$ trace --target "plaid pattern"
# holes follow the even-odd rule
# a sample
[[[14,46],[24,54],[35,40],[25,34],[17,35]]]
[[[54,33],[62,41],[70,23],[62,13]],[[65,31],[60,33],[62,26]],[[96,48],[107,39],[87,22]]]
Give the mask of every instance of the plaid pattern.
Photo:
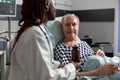
[[[55,49],[55,59],[59,61],[63,64],[66,64],[71,63],[69,62],[72,57],[72,46],[68,46],[63,42],[62,42],[58,44]],[[79,51],[80,51],[79,58],[82,62],[83,60],[83,64],[76,70],[78,71],[82,71],[81,68],[84,63],[87,59],[87,57],[93,54],[94,52],[90,46],[84,41],[81,41],[81,43],[74,45],[77,46]]]

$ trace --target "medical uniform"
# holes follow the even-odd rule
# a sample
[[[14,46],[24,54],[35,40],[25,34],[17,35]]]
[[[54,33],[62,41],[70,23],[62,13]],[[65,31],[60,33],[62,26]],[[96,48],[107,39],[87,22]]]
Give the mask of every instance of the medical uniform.
[[[71,63],[67,65],[63,68],[58,68],[58,67],[60,63],[56,61],[53,60],[53,53],[51,45],[51,43],[45,29],[44,30],[44,25],[39,26],[41,27],[35,26],[29,28],[21,35],[11,55],[11,61],[9,73],[8,80],[74,80],[76,74],[76,70],[73,64]]]

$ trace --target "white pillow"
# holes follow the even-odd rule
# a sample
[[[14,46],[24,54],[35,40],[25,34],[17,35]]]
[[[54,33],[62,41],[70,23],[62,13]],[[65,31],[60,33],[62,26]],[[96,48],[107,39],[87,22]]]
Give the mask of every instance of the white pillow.
[[[49,35],[52,42],[53,48],[55,48],[57,43],[58,43],[63,40],[63,34],[61,30],[61,21],[62,17],[56,17],[55,20],[51,21],[48,21],[46,25],[46,29],[47,29]]]

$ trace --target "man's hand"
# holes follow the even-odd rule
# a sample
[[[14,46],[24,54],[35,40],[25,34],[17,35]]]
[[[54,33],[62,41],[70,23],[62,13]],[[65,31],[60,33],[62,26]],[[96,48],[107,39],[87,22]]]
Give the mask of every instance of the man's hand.
[[[100,55],[98,56],[104,57],[105,55],[104,51],[103,51],[99,49],[95,52],[95,55]]]
[[[101,68],[100,67],[98,72],[101,74],[99,75],[109,75],[114,74],[114,73],[116,70],[116,68],[114,64],[110,63],[108,64],[107,64],[103,66]]]

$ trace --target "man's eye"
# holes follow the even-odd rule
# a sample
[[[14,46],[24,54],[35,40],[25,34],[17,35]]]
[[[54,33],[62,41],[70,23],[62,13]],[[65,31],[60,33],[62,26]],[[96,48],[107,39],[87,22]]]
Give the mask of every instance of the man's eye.
[[[76,26],[75,22],[74,24],[73,22],[73,26]]]
[[[69,26],[71,25],[67,23],[65,26]]]

